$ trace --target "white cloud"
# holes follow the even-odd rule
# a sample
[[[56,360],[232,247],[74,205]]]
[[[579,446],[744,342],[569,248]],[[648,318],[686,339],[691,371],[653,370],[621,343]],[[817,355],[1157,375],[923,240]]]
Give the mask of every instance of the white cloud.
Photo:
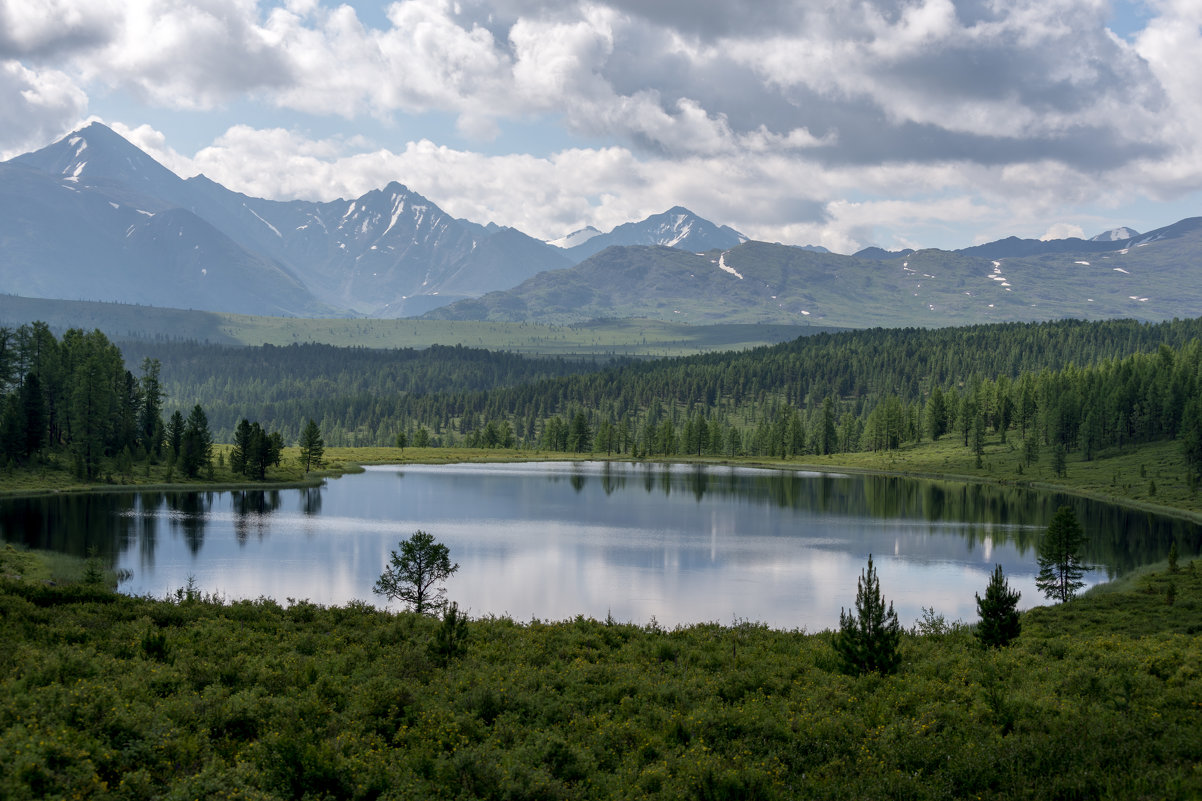
[[[231,119],[223,136],[192,155],[177,153],[162,135],[123,112],[118,129],[182,175],[200,171],[240,191],[271,197],[347,198],[399,179],[456,215],[508,224],[548,238],[589,223],[602,229],[679,204],[757,237],[845,249],[877,242],[894,247],[919,232],[941,238],[965,225],[1000,235],[1045,231],[1048,219],[1091,219],[1071,209],[1185,195],[1202,185],[1202,7],[1194,0],[1149,0],[1155,15],[1132,43],[1108,33],[1106,0],[1018,0],[1008,3],[949,0],[859,0],[825,5],[789,0],[730,0],[722,4],[620,0],[397,0],[368,25],[350,5],[314,0],[0,0],[0,145],[8,154],[43,144],[89,112],[113,118],[102,106],[107,94],[131,95],[158,109],[254,108],[256,125]],[[433,141],[420,127],[427,111],[452,115],[466,140],[504,142],[510,121],[548,120],[565,128],[554,149],[487,155]],[[273,108],[313,117],[320,139],[271,125]],[[387,148],[354,138],[366,116],[404,135]]]
[[[5,121],[0,127],[0,161],[43,145],[83,116],[87,103],[87,95],[65,74],[56,70],[30,70],[15,60],[0,61],[0,120]]]
[[[1045,233],[1039,237],[1040,240],[1047,241],[1060,239],[1075,238],[1083,239],[1085,236],[1084,231],[1081,226],[1068,223],[1055,223],[1049,227]]]

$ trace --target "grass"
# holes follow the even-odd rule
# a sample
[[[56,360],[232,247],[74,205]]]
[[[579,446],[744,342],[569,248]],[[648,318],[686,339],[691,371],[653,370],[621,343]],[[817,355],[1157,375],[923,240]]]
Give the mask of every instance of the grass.
[[[1034,465],[1023,465],[1022,439],[1012,433],[1005,444],[997,436],[987,440],[980,468],[976,467],[976,456],[954,435],[946,435],[938,441],[905,446],[898,451],[799,457],[798,461],[820,469],[856,469],[984,482],[1003,483],[1064,492],[1149,510],[1202,520],[1202,491],[1188,487],[1186,467],[1179,442],[1170,441],[1145,444],[1102,454],[1086,462],[1079,452],[1068,454],[1065,476],[1056,476],[1052,469],[1050,454],[1045,450]]]
[[[974,456],[954,434],[893,451],[836,454],[829,456],[804,455],[792,460],[774,459],[675,456],[673,461],[838,471],[865,471],[976,482],[1000,483],[1069,493],[1164,514],[1202,521],[1202,489],[1191,490],[1179,444],[1175,442],[1150,443],[1100,455],[1088,462],[1078,453],[1068,454],[1066,475],[1055,476],[1046,452],[1034,466],[1022,464],[1022,440],[1012,433],[1004,444],[997,436],[987,441],[980,469]],[[602,454],[450,448],[326,447],[323,468],[305,475],[299,464],[299,449],[285,447],[281,466],[269,469],[266,482],[250,482],[227,469],[230,444],[214,445],[214,473],[189,480],[168,472],[167,464],[151,464],[148,475],[145,462],[137,463],[128,474],[115,473],[111,461],[101,471],[100,481],[86,482],[75,478],[64,458],[52,458],[28,468],[0,471],[0,495],[28,495],[49,492],[129,489],[195,488],[222,489],[252,486],[300,486],[317,484],[325,478],[355,471],[358,465],[418,463],[439,464],[472,461],[524,461],[610,458]]]
[[[179,339],[233,345],[312,343],[371,348],[424,348],[433,345],[459,345],[535,355],[671,357],[714,351],[738,350],[784,342],[805,334],[834,330],[817,326],[756,324],[691,325],[653,320],[608,320],[570,325],[545,325],[530,323],[495,323],[408,319],[326,318],[282,318],[157,308],[114,303],[36,299],[0,295],[0,320],[11,328],[40,319],[57,331],[76,328],[105,330],[115,341]]]

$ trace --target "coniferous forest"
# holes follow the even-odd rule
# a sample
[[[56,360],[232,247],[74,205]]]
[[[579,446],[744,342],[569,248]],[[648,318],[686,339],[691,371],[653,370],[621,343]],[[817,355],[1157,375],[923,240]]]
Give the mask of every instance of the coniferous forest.
[[[586,452],[642,456],[702,455],[795,458],[807,455],[889,450],[911,443],[954,437],[979,454],[986,436],[1020,441],[1028,464],[1041,458],[1056,464],[1070,452],[1088,460],[1103,451],[1159,440],[1181,440],[1194,476],[1202,467],[1202,407],[1199,402],[1202,319],[1149,325],[1129,321],[1008,324],[949,329],[870,330],[803,337],[789,343],[741,352],[652,361],[624,359],[608,364],[527,358],[463,348],[379,351],[312,345],[254,348],[189,345],[144,345],[127,348],[127,359],[161,361],[163,385],[176,405],[203,404],[217,439],[229,441],[240,418],[250,417],[294,442],[306,420],[317,420],[329,445],[390,445],[402,433],[407,444]]]

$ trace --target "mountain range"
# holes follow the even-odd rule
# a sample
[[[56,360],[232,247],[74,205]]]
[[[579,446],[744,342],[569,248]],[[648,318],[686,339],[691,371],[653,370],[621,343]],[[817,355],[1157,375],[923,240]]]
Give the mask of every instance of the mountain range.
[[[697,323],[760,323],[862,327],[932,326],[1064,318],[1164,320],[1202,315],[1202,220],[1201,216],[1113,244],[1064,239],[1039,250],[1034,240],[1010,240],[961,251],[926,250],[847,256],[754,241],[699,254],[663,247],[612,247],[569,269],[540,273],[512,289],[465,300],[428,312],[427,317],[466,320],[527,321],[564,324],[604,318],[635,317]]]
[[[43,149],[0,164],[0,290],[14,294],[71,299],[108,300],[257,314],[402,316],[463,297],[514,285],[543,270],[569,266],[573,263],[562,251],[513,229],[481,225],[452,217],[422,196],[395,182],[353,200],[273,202],[236,193],[201,175],[184,181],[107,127],[95,123]]]
[[[646,317],[683,322],[741,322],[836,325],[931,325],[1063,317],[1165,319],[1202,313],[1198,254],[1202,249],[1202,220],[1195,218],[1141,235],[1125,227],[1086,239],[1042,241],[1010,238],[957,251],[934,250],[889,252],[873,247],[845,257],[820,248],[761,243],[679,207],[603,232],[587,227],[548,244],[514,229],[455,218],[396,181],[355,199],[323,202],[266,200],[234,192],[202,175],[184,180],[107,127],[95,123],[37,151],[0,164],[0,292],[29,297],[115,301],[153,306],[284,316],[361,316],[573,322],[602,318]]]

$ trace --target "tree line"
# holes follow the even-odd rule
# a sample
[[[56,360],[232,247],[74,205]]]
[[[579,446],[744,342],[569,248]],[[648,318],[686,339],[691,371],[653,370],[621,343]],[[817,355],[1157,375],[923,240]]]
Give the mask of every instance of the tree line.
[[[242,416],[260,420],[292,442],[300,433],[300,421],[315,419],[330,445],[388,445],[403,431],[409,444],[563,449],[566,432],[583,412],[589,428],[588,449],[626,453],[739,453],[783,456],[894,447],[920,437],[940,436],[971,417],[960,408],[966,393],[990,416],[999,411],[974,390],[1004,382],[1013,385],[1022,375],[1089,365],[1155,351],[1163,344],[1175,350],[1202,336],[1202,319],[1150,324],[1122,320],[988,325],[943,329],[880,329],[808,336],[788,343],[745,351],[650,361],[628,359],[606,363],[540,359],[459,347],[385,351],[312,345],[254,348],[142,344],[127,348],[127,356],[162,358],[165,384],[181,406],[199,402],[209,411],[216,437],[228,442]],[[924,416],[935,388],[940,389],[930,416]]]
[[[1202,473],[1202,402],[1198,401],[1202,319],[1148,325],[1129,321],[1004,324],[929,331],[914,329],[826,333],[749,351],[650,361],[625,360],[604,365],[522,357],[460,347],[385,351],[324,346],[244,348],[175,344],[128,347],[127,360],[141,356],[140,376],[125,368],[120,352],[99,332],[68,331],[59,343],[42,323],[0,332],[0,381],[4,382],[3,457],[16,463],[27,461],[44,446],[67,447],[81,476],[94,478],[101,456],[150,455],[178,459],[185,473],[201,470],[213,440],[237,443],[235,467],[253,477],[263,472],[283,443],[301,439],[302,421],[311,420],[329,444],[520,448],[648,456],[699,455],[792,457],[901,447],[905,444],[953,436],[981,457],[986,436],[1021,439],[1021,457],[1028,465],[1045,458],[1061,473],[1066,453],[1077,451],[1087,460],[1108,449],[1164,439],[1180,439],[1194,480]],[[181,358],[162,363],[154,352]]]
[[[138,377],[127,369],[121,352],[102,332],[70,329],[58,340],[45,323],[37,322],[16,328],[0,327],[0,461],[9,466],[30,465],[52,453],[66,453],[77,478],[88,480],[98,479],[103,459],[115,459],[120,470],[128,473],[134,461],[165,459],[191,478],[210,466],[213,440],[204,409],[197,403],[186,416],[178,409],[163,422],[165,392],[160,378],[161,365],[156,359],[144,358]]]

